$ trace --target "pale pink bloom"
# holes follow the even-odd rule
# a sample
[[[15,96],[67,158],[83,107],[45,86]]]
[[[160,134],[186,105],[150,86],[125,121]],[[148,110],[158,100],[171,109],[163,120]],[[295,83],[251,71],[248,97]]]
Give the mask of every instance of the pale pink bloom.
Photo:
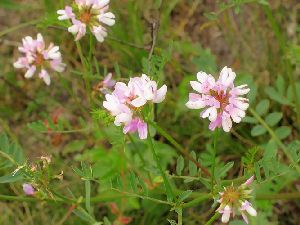
[[[110,93],[109,92],[109,90],[113,88],[115,86],[116,82],[116,81],[112,79],[112,73],[109,73],[104,79],[101,83],[101,86],[99,90],[104,94]]]
[[[209,129],[213,130],[218,127],[223,127],[223,131],[229,132],[232,127],[232,120],[236,123],[241,122],[242,118],[245,117],[245,112],[249,106],[248,99],[240,96],[247,94],[250,90],[247,85],[242,85],[235,87],[233,82],[236,76],[236,75],[231,68],[224,67],[220,73],[218,80],[216,81],[212,75],[201,72],[197,73],[197,81],[190,81],[191,86],[197,93],[189,93],[189,100],[186,104],[187,107],[191,109],[205,109],[199,114],[203,118],[208,118],[210,122]]]
[[[147,125],[142,119],[138,118],[135,118],[131,120],[130,123],[129,123],[125,125],[123,130],[124,134],[129,133],[131,133],[138,132],[140,140],[141,139],[146,139],[148,134]]]
[[[241,214],[244,220],[247,224],[249,223],[248,218],[246,213],[247,213],[252,216],[257,216],[257,212],[256,211],[252,206],[250,202],[246,201],[244,201],[244,203],[243,201],[240,209],[241,213]]]
[[[219,211],[222,215],[221,220],[224,224],[225,223],[229,222],[230,216],[230,215],[232,212],[231,208],[229,207],[231,206],[226,205],[224,209]]]
[[[104,25],[113,26],[115,23],[115,16],[112,12],[107,12],[109,9],[109,0],[75,0],[75,4],[72,5],[72,7],[66,6],[64,10],[58,10],[57,12],[60,16],[57,18],[60,20],[69,20],[73,23],[67,30],[77,36],[75,39],[77,41],[81,39],[86,33],[88,28],[91,31],[99,42],[103,42],[105,37],[107,36],[107,31]]]
[[[23,186],[23,190],[25,194],[31,196],[35,194],[35,190],[31,184],[28,184],[24,183]]]
[[[77,41],[81,39],[86,33],[86,24],[81,22],[82,21],[76,20],[74,17],[72,20],[73,25],[72,26],[68,28],[68,31],[73,34],[76,35],[75,40]]]
[[[167,90],[167,86],[165,85],[158,89],[156,82],[151,80],[147,75],[143,74],[141,77],[137,77],[131,78],[127,84],[121,82],[117,82],[114,86],[114,91],[110,94],[105,94],[105,100],[102,105],[110,112],[112,116],[115,116],[115,125],[117,126],[124,125],[123,134],[129,133],[138,132],[140,139],[146,139],[148,134],[147,128],[147,124],[143,121],[141,111],[144,105],[148,102],[158,103],[162,102],[165,98]],[[110,83],[111,76],[109,76],[106,83]],[[111,85],[115,83],[113,82]]]
[[[251,176],[246,182],[237,187],[233,186],[233,183],[231,186],[225,187],[223,192],[219,192],[220,198],[216,201],[220,203],[219,209],[215,210],[222,214],[222,222],[225,223],[229,222],[230,217],[231,213],[233,218],[236,214],[241,214],[244,220],[248,225],[248,215],[253,216],[257,216],[257,214],[256,210],[252,207],[251,203],[247,200],[251,198],[252,189],[249,189],[249,185],[253,182],[255,176]]]
[[[73,12],[72,7],[68,6],[67,7],[66,5],[65,10],[59,10],[58,9],[57,14],[62,15],[57,18],[60,20],[64,20],[71,19],[75,18],[75,14]]]
[[[247,181],[243,184],[247,186],[251,185],[254,180],[255,176],[254,178],[254,175],[252,176],[247,180],[245,180]]]
[[[62,57],[58,46],[56,46],[51,42],[47,49],[42,35],[38,34],[36,39],[32,39],[34,38],[28,36],[22,39],[23,45],[18,48],[23,55],[14,63],[14,67],[21,69],[27,69],[24,76],[28,79],[32,77],[36,72],[38,73],[40,78],[44,80],[47,85],[50,85],[51,81],[50,76],[48,72],[49,69],[57,72],[61,72],[65,69],[65,65],[62,61]]]

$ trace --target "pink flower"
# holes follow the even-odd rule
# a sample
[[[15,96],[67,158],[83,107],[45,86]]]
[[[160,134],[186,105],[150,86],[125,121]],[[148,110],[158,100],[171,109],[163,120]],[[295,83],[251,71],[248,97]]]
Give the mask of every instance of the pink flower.
[[[23,190],[25,194],[31,196],[35,194],[35,190],[31,184],[25,184],[27,183],[23,184]]]
[[[103,25],[113,26],[115,23],[115,16],[112,12],[107,12],[109,8],[109,0],[75,0],[75,4],[72,5],[72,7],[66,6],[64,10],[58,10],[57,13],[59,15],[58,20],[69,20],[73,23],[67,30],[77,36],[75,39],[77,41],[81,39],[86,33],[87,27],[91,31],[99,42],[103,42],[105,37],[107,36],[107,32],[105,27]]]
[[[110,112],[112,116],[115,116],[115,125],[118,126],[124,125],[123,134],[129,133],[138,132],[140,139],[146,139],[148,131],[147,130],[147,125],[142,118],[144,116],[140,113],[143,107],[149,100],[154,103],[158,103],[162,102],[165,98],[167,90],[167,86],[163,85],[159,90],[157,87],[157,83],[151,80],[147,75],[143,74],[141,77],[137,77],[131,78],[128,84],[121,82],[117,82],[114,87],[114,91],[110,94],[105,94],[105,100],[102,105]]]
[[[187,107],[191,109],[205,109],[201,112],[200,117],[204,118],[208,118],[210,122],[209,129],[213,130],[217,127],[223,127],[224,132],[229,132],[232,126],[232,121],[239,123],[245,115],[245,111],[249,106],[248,99],[241,97],[243,95],[247,94],[250,90],[247,85],[243,85],[235,87],[233,82],[236,76],[236,74],[230,68],[224,67],[220,73],[218,80],[216,81],[212,75],[201,72],[197,73],[197,81],[191,81],[190,83],[192,87],[197,93],[189,93],[189,100],[186,104]]]
[[[249,189],[249,185],[253,182],[254,178],[254,176],[252,176],[244,183],[237,187],[233,186],[233,184],[230,186],[224,188],[224,191],[219,193],[220,197],[220,198],[216,201],[220,203],[219,209],[215,210],[222,214],[222,222],[225,223],[229,222],[230,217],[231,213],[233,218],[236,214],[241,214],[245,222],[248,224],[248,219],[247,215],[253,216],[257,216],[257,212],[256,211],[252,206],[250,202],[246,199],[250,199],[252,191],[253,190]]]
[[[112,79],[112,73],[109,73],[100,84],[100,88],[99,89],[103,94],[107,94],[111,88],[112,89],[115,86],[116,82],[116,81]]]
[[[48,74],[48,70],[51,69],[57,72],[62,72],[65,68],[65,64],[62,63],[62,57],[58,47],[51,43],[47,49],[43,38],[41,34],[38,34],[36,40],[29,36],[22,39],[23,45],[17,49],[24,55],[18,59],[14,64],[14,68],[26,69],[25,78],[30,79],[37,71],[40,78],[44,80],[44,82],[49,86],[51,82],[50,75]]]

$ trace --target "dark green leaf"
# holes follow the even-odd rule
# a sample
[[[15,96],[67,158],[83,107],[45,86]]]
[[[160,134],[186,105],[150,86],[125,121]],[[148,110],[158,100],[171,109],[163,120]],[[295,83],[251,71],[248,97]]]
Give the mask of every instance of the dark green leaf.
[[[267,113],[268,112],[270,103],[268,99],[263,99],[265,100],[262,100],[257,104],[256,109],[257,114],[259,114],[261,116]]]
[[[177,174],[180,175],[181,175],[184,168],[184,158],[181,156],[179,156],[177,160],[176,171]]]
[[[290,127],[286,126],[282,126],[278,128],[275,130],[276,135],[281,139],[285,139],[286,138],[290,135],[292,130],[291,129]]]

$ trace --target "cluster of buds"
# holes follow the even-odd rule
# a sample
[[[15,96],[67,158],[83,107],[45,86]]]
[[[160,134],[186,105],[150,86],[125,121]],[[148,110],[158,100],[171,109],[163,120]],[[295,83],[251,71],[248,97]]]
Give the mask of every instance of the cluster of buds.
[[[256,216],[257,214],[256,210],[252,207],[251,203],[247,200],[251,198],[251,195],[252,191],[249,187],[252,182],[253,182],[254,178],[254,176],[252,176],[244,183],[237,187],[234,187],[232,183],[232,186],[224,187],[224,191],[219,193],[221,198],[217,201],[221,204],[217,210],[217,211],[222,214],[222,218],[221,219],[223,223],[227,223],[229,220],[232,213],[233,218],[236,214],[241,214],[245,222],[248,224],[248,219],[247,215]]]
[[[65,64],[62,63],[62,59],[60,51],[58,46],[55,46],[52,42],[47,49],[42,35],[38,34],[36,39],[31,38],[33,37],[28,36],[22,39],[23,45],[17,49],[25,56],[20,57],[14,64],[14,68],[23,68],[27,70],[25,74],[25,78],[31,78],[37,70],[40,78],[44,80],[47,85],[50,85],[51,81],[50,76],[47,70],[51,69],[57,72],[63,72],[65,68]]]
[[[217,127],[223,127],[224,132],[229,132],[232,127],[232,120],[236,123],[241,122],[242,118],[245,117],[245,111],[249,106],[248,99],[240,96],[247,94],[250,90],[246,84],[235,87],[233,82],[236,76],[236,75],[229,67],[224,67],[220,73],[220,75],[217,82],[213,76],[204,72],[198,72],[197,77],[198,81],[191,81],[190,83],[193,89],[200,94],[192,93],[189,94],[189,100],[186,104],[187,107],[191,109],[204,109],[200,115],[203,118],[208,118],[210,121],[209,129],[213,130]]]
[[[85,35],[87,31],[87,26],[94,35],[99,42],[103,42],[105,37],[107,36],[107,31],[103,24],[110,26],[113,26],[115,23],[115,14],[106,11],[109,9],[109,0],[75,0],[72,6],[66,6],[64,10],[58,10],[57,12],[60,16],[57,18],[60,20],[69,20],[73,23],[67,30],[77,36],[75,39],[77,41],[81,39]]]
[[[128,133],[132,133],[138,131],[140,139],[146,139],[148,134],[147,123],[143,120],[143,116],[141,113],[143,106],[148,102],[158,103],[162,102],[165,98],[167,90],[167,86],[163,85],[159,90],[157,83],[149,78],[147,75],[143,74],[141,77],[137,77],[131,78],[128,84],[121,82],[117,82],[112,93],[105,95],[105,100],[102,105],[115,117],[114,124],[118,126],[124,125],[123,132],[124,134]]]

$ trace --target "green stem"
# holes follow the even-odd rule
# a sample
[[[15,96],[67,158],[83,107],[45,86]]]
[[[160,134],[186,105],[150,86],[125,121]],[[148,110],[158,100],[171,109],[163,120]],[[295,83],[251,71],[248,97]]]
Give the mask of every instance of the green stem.
[[[214,131],[213,147],[213,159],[212,164],[211,181],[211,192],[213,195],[214,191],[215,175],[215,167],[217,151],[217,142],[218,138],[219,128],[216,128],[215,133]]]
[[[178,225],[182,225],[183,223],[182,218],[183,220],[183,209],[181,208],[177,208],[176,211],[178,215]]]
[[[197,167],[201,169],[202,172],[209,176],[211,175],[209,171],[205,168],[195,159],[179,144],[176,140],[163,129],[158,125],[152,121],[150,120],[146,122],[149,123],[152,127],[156,129],[158,133],[159,133],[167,139],[181,154],[189,160],[193,162]]]
[[[149,146],[152,152],[154,160],[155,160],[158,168],[160,172],[162,177],[163,177],[164,183],[165,186],[168,199],[168,201],[173,201],[175,198],[175,196],[170,183],[166,175],[161,166],[158,155],[156,154],[153,143],[152,138],[150,134],[150,130],[148,126],[148,140]]]
[[[128,136],[136,151],[139,157],[143,164],[143,168],[146,164],[146,163],[145,159],[144,159],[142,154],[141,154],[140,150],[137,145],[136,143],[130,134],[128,134]],[[150,182],[152,185],[152,180],[151,175],[149,171],[147,171],[147,175]]]
[[[87,92],[88,92],[88,97],[90,101],[90,93],[91,89],[90,85],[90,81],[87,75],[89,75],[87,67],[84,56],[83,57],[83,52],[79,41],[76,41],[76,45],[78,53],[80,57],[81,62],[83,67],[85,76],[84,75],[84,80]]]
[[[216,220],[220,217],[220,214],[221,213],[217,212],[209,219],[210,220],[206,222],[205,225],[210,225]]]
[[[87,210],[90,215],[92,215],[91,204],[91,185],[90,180],[85,180],[85,197],[86,195],[85,201],[85,205]]]
[[[299,173],[300,173],[300,168],[298,164],[294,160],[288,149],[286,147],[278,137],[274,131],[268,125],[256,112],[254,109],[251,108],[249,109],[251,113],[259,122],[267,130],[271,136],[275,141],[278,145],[278,146],[282,148],[283,151],[287,157]]]

